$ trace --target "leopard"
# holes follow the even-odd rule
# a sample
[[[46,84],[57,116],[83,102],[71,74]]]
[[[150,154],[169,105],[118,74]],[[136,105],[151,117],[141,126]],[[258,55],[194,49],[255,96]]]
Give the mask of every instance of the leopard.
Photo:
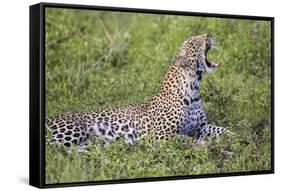
[[[214,125],[209,123],[200,95],[200,83],[205,74],[213,72],[222,64],[207,60],[207,53],[214,45],[214,41],[210,34],[200,34],[202,35],[193,36],[185,40],[178,49],[170,64],[159,89],[148,101],[131,105],[99,109],[92,111],[62,114],[46,119],[46,126],[51,135],[50,142],[68,147],[75,146],[83,146],[87,141],[92,140],[96,137],[102,137],[106,142],[117,140],[121,138],[128,144],[132,145],[137,141],[144,137],[149,137],[154,142],[161,140],[168,140],[176,135],[194,137],[198,140],[202,140],[207,137],[218,137],[231,131],[223,127]]]

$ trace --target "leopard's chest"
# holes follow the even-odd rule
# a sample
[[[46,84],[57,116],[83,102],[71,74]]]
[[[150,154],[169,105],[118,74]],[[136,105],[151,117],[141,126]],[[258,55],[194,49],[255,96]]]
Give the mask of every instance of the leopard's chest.
[[[199,127],[200,125],[200,115],[205,112],[204,111],[202,104],[200,99],[194,101],[189,105],[184,107],[184,111],[183,109],[184,114],[182,119],[181,122],[180,129],[179,133],[184,135],[188,135],[190,136],[194,134]]]

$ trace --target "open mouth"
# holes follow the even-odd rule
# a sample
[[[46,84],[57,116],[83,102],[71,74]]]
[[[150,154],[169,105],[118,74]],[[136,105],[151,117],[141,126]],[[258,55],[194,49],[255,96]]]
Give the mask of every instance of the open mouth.
[[[208,46],[206,48],[205,55],[205,59],[206,65],[210,68],[215,68],[219,67],[221,63],[217,63],[212,61],[209,61],[207,58],[207,54],[210,49],[211,49],[211,45],[209,43],[205,46]]]

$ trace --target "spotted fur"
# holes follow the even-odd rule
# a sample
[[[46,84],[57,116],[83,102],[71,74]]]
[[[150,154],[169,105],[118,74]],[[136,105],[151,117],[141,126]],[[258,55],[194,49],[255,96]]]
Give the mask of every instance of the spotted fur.
[[[229,132],[224,128],[209,124],[206,113],[202,104],[199,92],[199,86],[204,74],[214,71],[220,65],[207,60],[207,52],[212,46],[212,41],[208,34],[203,35],[196,36],[186,40],[178,50],[175,57],[172,61],[159,91],[150,101],[133,105],[110,109],[103,109],[90,112],[75,113],[59,115],[55,117],[47,119],[46,124],[51,133],[52,141],[53,142],[67,146],[76,145],[82,145],[87,141],[97,137],[102,137],[106,140],[113,141],[120,138],[124,138],[126,143],[132,144],[139,139],[150,134],[154,142],[161,139],[167,140],[174,135],[179,134],[191,136],[195,135],[198,139],[202,139],[207,136],[218,136],[225,132]]]

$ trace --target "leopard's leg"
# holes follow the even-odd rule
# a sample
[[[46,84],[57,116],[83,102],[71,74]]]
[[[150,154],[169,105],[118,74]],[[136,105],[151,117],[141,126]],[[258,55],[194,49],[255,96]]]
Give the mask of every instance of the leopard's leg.
[[[197,137],[200,140],[202,140],[207,137],[213,138],[213,137],[215,138],[220,136],[224,134],[233,135],[234,135],[234,133],[227,129],[223,127],[218,126],[210,124],[208,124],[206,125],[201,128],[200,129],[198,134]]]
[[[125,137],[124,138],[125,143],[129,145],[133,145],[138,139],[138,134],[132,122],[127,122],[127,123],[120,125],[122,126],[118,129],[117,133],[118,132],[121,137]]]
[[[133,127],[131,130],[130,128],[129,134],[128,132],[125,136],[125,143],[126,143],[130,145],[132,145],[138,140],[138,136],[137,132]]]
[[[206,137],[216,137],[214,138],[221,136],[223,134],[227,134],[234,135],[234,133],[233,133],[227,129],[223,127],[218,126],[210,124],[208,124],[208,122],[206,114],[204,111],[202,111],[199,118],[199,126],[197,130],[197,137],[199,140],[203,140]]]
[[[117,132],[113,129],[109,123],[107,123],[97,122],[92,124],[87,127],[87,131],[89,135],[90,141],[94,143],[95,143],[95,137],[101,137],[106,139],[103,141],[112,141],[116,140],[119,136]]]
[[[137,140],[138,136],[136,131],[132,123],[128,121],[123,121],[122,123],[116,124],[114,125],[118,125],[114,128],[113,129],[113,124],[109,123],[95,123],[88,127],[88,131],[91,135],[96,136],[103,137],[107,140],[111,141],[115,141],[117,139],[121,137],[123,137],[126,144],[133,145],[136,140]]]

